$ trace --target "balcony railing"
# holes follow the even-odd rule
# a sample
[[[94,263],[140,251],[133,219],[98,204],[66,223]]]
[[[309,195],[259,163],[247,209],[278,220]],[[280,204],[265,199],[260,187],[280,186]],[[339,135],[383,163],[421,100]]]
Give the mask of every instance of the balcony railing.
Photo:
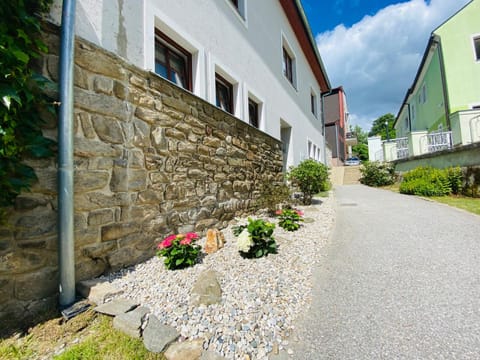
[[[408,137],[403,137],[405,138],[398,138],[394,140],[396,142],[397,158],[397,159],[401,159],[406,158],[409,156],[408,142]]]
[[[435,132],[427,134],[428,146],[428,152],[434,152],[452,148],[452,132],[450,131],[448,132]]]

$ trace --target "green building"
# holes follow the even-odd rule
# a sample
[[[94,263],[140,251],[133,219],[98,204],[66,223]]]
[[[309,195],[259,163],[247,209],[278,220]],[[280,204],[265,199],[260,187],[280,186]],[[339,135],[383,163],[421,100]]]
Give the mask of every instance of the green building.
[[[425,153],[468,144],[480,141],[480,0],[473,0],[465,6],[436,29],[432,33],[414,81],[407,93],[399,111],[394,125],[398,139],[395,147],[397,151],[390,160],[397,158],[420,155]]]

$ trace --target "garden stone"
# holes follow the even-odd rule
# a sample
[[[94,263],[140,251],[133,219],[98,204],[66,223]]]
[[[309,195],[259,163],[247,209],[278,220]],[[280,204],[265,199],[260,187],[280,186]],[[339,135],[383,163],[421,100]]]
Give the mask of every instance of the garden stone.
[[[100,305],[113,298],[123,293],[123,290],[119,289],[108,282],[109,281],[98,279],[92,279],[88,280],[80,281],[76,286],[78,293],[92,302],[98,305]]]
[[[192,304],[196,306],[203,304],[208,306],[213,304],[220,303],[222,295],[222,290],[219,283],[216,272],[213,270],[206,270],[198,275],[197,280],[192,289],[191,300]]]
[[[204,249],[207,254],[210,254],[215,252],[224,247],[225,239],[225,238],[222,232],[217,229],[208,229],[206,237],[206,241]]]
[[[143,333],[143,341],[146,348],[150,351],[156,353],[162,352],[165,348],[167,346],[173,342],[179,337],[179,333],[172,327],[164,325],[158,320],[156,316],[150,314],[147,325]]]
[[[202,354],[203,350],[203,340],[195,340],[175,343],[169,346],[164,354],[167,360],[194,360],[199,359]]]
[[[129,312],[116,316],[113,321],[113,327],[123,332],[132,337],[137,338],[141,338],[141,331],[142,323],[145,317],[150,311],[148,308],[141,306]]]
[[[303,222],[307,224],[315,222],[316,221],[312,218],[306,217]]]
[[[117,299],[98,306],[94,308],[95,311],[104,314],[112,316],[117,316],[131,311],[136,308],[139,304],[135,302],[129,300],[121,299]]]

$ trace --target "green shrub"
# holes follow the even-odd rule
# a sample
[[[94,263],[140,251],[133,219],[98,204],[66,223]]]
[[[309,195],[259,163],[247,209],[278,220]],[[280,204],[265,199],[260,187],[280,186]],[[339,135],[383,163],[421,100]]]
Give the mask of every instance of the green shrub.
[[[400,187],[400,192],[404,194],[408,194],[424,196],[445,196],[451,194],[452,192],[457,193],[460,191],[462,184],[462,172],[460,168],[439,169],[430,167],[418,167],[404,174]]]
[[[451,188],[451,192],[456,195],[462,192],[463,179],[464,177],[461,168],[457,166],[457,167],[453,168],[453,167],[446,169],[447,173],[448,180]]]
[[[329,189],[329,181],[328,168],[323,164],[311,159],[303,160],[297,167],[290,168],[290,171],[287,176],[294,186],[297,186],[302,193],[303,204],[310,205],[312,202],[313,195]]]
[[[277,183],[270,181],[264,181],[260,186],[260,195],[256,201],[255,206],[258,209],[266,209],[273,215],[278,205],[283,204],[289,204],[291,197],[291,193],[289,188],[287,184],[283,183]]]
[[[272,235],[275,227],[275,225],[264,220],[260,219],[254,219],[248,218],[248,225],[240,225],[233,228],[234,234],[238,237],[237,242],[237,247],[242,257],[249,258],[259,258],[267,255],[271,253],[277,253],[277,248],[276,243]]]
[[[360,169],[362,176],[360,179],[360,183],[370,186],[376,187],[390,185],[394,183],[395,179],[394,166],[388,163],[372,162],[367,162],[362,164],[362,166]]]

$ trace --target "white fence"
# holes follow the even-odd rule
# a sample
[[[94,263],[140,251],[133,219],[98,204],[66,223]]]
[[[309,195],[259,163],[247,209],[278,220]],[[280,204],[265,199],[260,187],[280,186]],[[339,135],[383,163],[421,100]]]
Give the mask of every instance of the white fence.
[[[434,152],[452,148],[452,133],[451,131],[447,132],[442,132],[438,131],[440,132],[435,132],[427,134],[428,148],[428,152]]]
[[[409,156],[408,142],[408,137],[403,137],[405,138],[399,138],[395,139],[396,145],[397,155],[397,159],[401,159],[406,158]]]

